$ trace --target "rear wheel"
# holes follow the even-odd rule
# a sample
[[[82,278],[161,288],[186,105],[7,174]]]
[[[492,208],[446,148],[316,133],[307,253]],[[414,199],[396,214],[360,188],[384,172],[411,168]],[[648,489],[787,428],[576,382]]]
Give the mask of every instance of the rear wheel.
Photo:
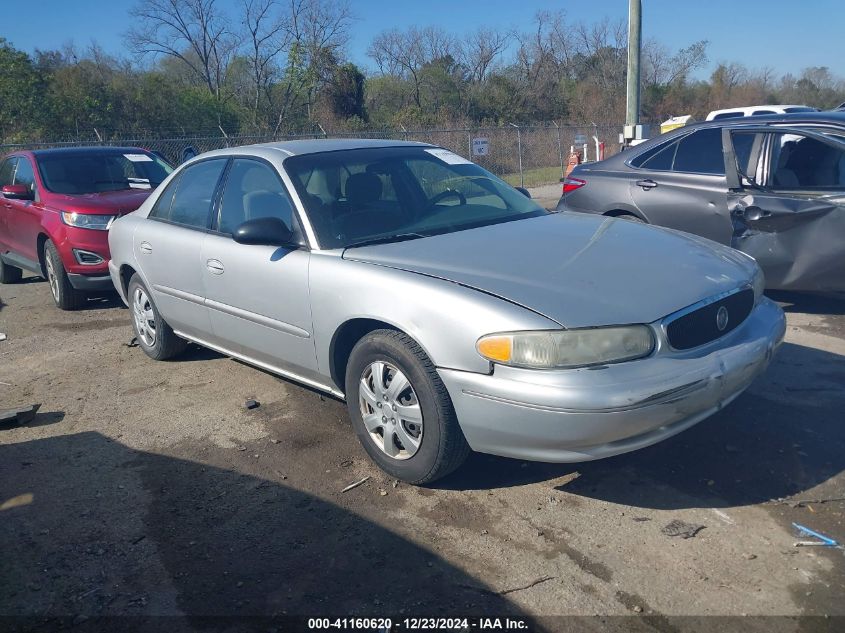
[[[7,284],[15,283],[21,280],[22,276],[22,269],[10,265],[4,262],[0,258],[0,283]]]
[[[187,345],[186,341],[175,334],[167,322],[162,318],[155,305],[149,292],[136,272],[131,278],[128,287],[128,298],[133,317],[132,322],[133,328],[138,344],[148,356],[156,360],[165,360],[173,357],[183,352]]]
[[[408,483],[421,484],[446,476],[461,465],[470,451],[456,418],[451,399],[432,362],[416,342],[404,333],[391,330],[377,330],[365,336],[353,349],[347,366],[346,379],[347,404],[355,431],[368,454],[388,474]]]
[[[60,309],[70,311],[79,309],[86,303],[86,294],[72,286],[58,252],[52,241],[48,240],[44,246],[44,261],[47,279],[53,297],[56,304]]]

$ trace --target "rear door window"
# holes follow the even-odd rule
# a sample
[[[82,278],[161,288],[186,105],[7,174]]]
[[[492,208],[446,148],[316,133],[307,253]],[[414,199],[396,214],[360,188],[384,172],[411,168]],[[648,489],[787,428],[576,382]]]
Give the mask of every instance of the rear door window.
[[[725,175],[721,135],[721,128],[709,128],[694,132],[680,140],[673,164],[673,170],[679,172],[719,175]]]
[[[224,158],[204,161],[191,165],[184,170],[175,186],[172,200],[168,203],[169,185],[165,190],[151,213],[150,216],[193,228],[209,228],[212,205],[219,181],[228,160]]]
[[[662,147],[654,148],[632,160],[630,164],[635,167],[658,171],[671,171],[702,174],[725,175],[721,136],[721,128],[707,128],[684,136],[680,139]]]

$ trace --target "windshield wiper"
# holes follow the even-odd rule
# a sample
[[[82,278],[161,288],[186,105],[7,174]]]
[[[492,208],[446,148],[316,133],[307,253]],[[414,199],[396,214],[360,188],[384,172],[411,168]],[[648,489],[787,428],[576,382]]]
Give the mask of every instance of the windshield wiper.
[[[408,232],[369,238],[355,242],[345,246],[345,249],[367,246],[372,245],[396,242],[404,241],[421,238],[428,237],[428,235],[412,232]]]

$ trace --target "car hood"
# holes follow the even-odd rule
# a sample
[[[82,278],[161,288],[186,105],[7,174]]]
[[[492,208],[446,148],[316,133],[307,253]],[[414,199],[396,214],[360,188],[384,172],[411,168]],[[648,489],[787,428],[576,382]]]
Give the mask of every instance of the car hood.
[[[343,258],[423,274],[464,285],[526,307],[569,328],[651,322],[715,294],[731,290],[751,279],[756,267],[749,257],[711,241],[684,233],[613,218],[581,214],[554,214],[413,240],[345,250]]]
[[[122,215],[135,210],[148,198],[154,189],[129,189],[125,190],[83,194],[60,194],[52,193],[44,200],[48,205],[64,211],[74,211],[82,213],[116,215]]]

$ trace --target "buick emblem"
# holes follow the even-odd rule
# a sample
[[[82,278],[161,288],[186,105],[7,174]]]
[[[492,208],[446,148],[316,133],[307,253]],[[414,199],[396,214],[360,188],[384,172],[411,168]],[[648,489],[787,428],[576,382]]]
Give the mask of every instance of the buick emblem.
[[[721,306],[718,310],[716,316],[716,324],[717,328],[720,332],[724,331],[728,324],[729,318],[729,312],[725,306]]]

